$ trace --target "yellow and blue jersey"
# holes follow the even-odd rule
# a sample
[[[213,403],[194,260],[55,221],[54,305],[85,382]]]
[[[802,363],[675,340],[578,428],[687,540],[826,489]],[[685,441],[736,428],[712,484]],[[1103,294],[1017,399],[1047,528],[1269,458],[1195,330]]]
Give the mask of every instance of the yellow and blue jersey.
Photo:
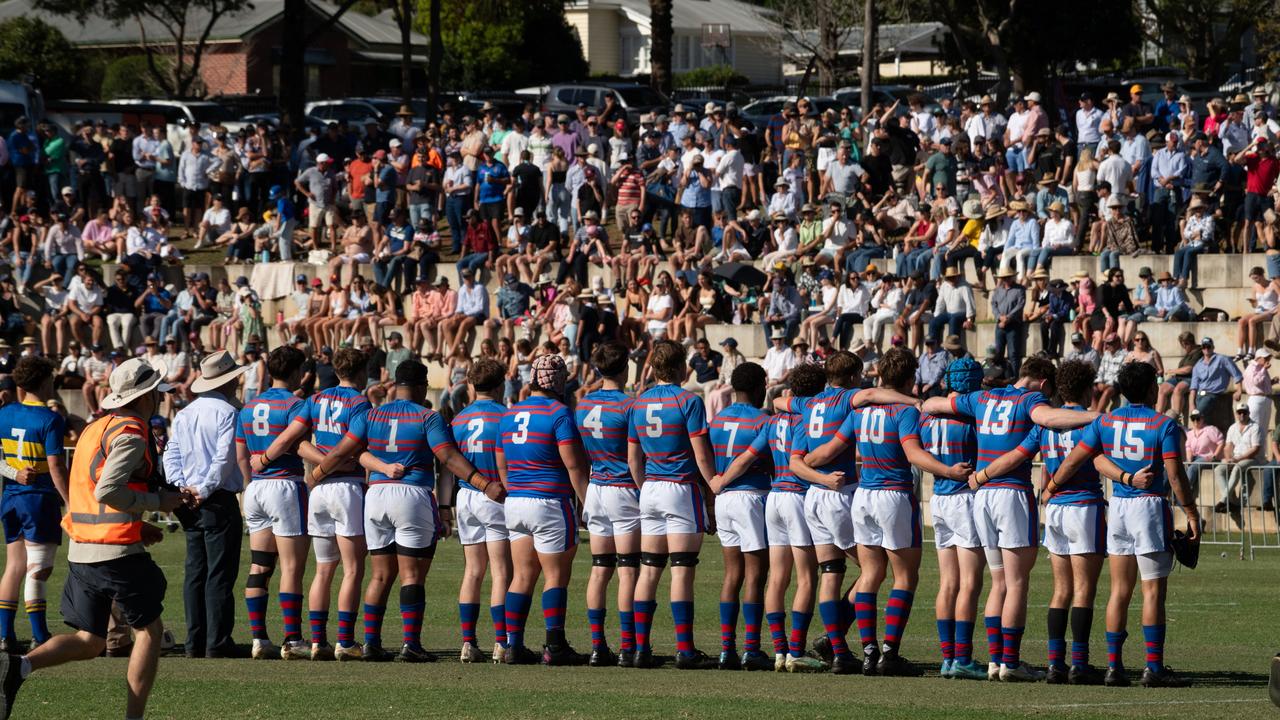
[[[454,441],[465,458],[490,482],[499,482],[500,478],[498,473],[495,452],[499,435],[499,423],[507,408],[502,404],[492,400],[480,400],[467,407],[454,417],[451,424]],[[473,490],[477,490],[466,478],[458,478],[458,487]]]
[[[758,438],[768,439],[768,417],[758,408],[742,403],[735,403],[716,415],[710,424],[709,435],[718,474],[725,472],[735,459],[745,451],[751,452]],[[757,459],[746,472],[725,487],[723,491],[746,490],[768,490],[771,484],[768,462],[757,453],[753,453]]]
[[[628,416],[633,400],[620,390],[598,390],[587,395],[580,400],[575,411],[576,424],[591,464],[590,483],[598,485],[635,487],[628,465]]]
[[[404,465],[405,473],[401,479],[395,480],[380,472],[370,472],[369,484],[398,483],[435,489],[435,453],[451,444],[452,440],[440,415],[409,400],[394,400],[351,420],[346,436],[362,442],[371,454],[384,463]]]
[[[919,411],[915,406],[899,403],[863,406],[847,416],[836,433],[837,438],[856,447],[861,463],[859,487],[869,490],[887,490],[914,493],[914,475],[902,443],[910,439],[919,440]]]
[[[763,433],[759,434],[749,450],[754,454],[760,455],[767,451],[771,454],[773,466],[773,477],[771,483],[771,491],[805,493],[809,484],[795,476],[790,467],[790,449],[797,432],[802,428],[800,414],[783,411],[770,416]]]
[[[499,427],[500,444],[506,460],[508,496],[553,499],[573,497],[573,491],[568,472],[560,455],[560,446],[579,442],[577,427],[567,406],[557,400],[540,396],[533,396],[512,406],[502,418]]]
[[[1184,430],[1172,419],[1146,405],[1133,404],[1118,408],[1099,417],[1080,431],[1077,444],[1088,449],[1093,457],[1103,453],[1125,472],[1132,473],[1147,468],[1152,468],[1153,477],[1149,488],[1141,489],[1117,482],[1113,483],[1113,497],[1129,498],[1154,496],[1166,497],[1170,490],[1170,483],[1164,468],[1164,460],[1180,457],[1185,438]]]
[[[628,442],[640,445],[646,458],[645,479],[682,483],[695,483],[701,474],[693,454],[691,439],[706,434],[708,430],[704,405],[702,399],[673,384],[659,384],[640,394],[632,404],[628,426]]]
[[[787,407],[788,412],[801,414],[801,431],[793,434],[792,455],[804,455],[820,447],[834,438],[841,425],[853,410],[852,402],[855,390],[836,387],[829,387],[811,398],[791,398]],[[855,450],[851,445],[834,460],[815,470],[827,472],[844,471],[849,482],[853,483],[857,477],[855,465]]]
[[[1032,409],[1048,403],[1043,394],[1011,386],[987,390],[981,390],[953,397],[950,405],[954,414],[975,419],[977,434],[977,471],[983,470],[998,458],[1018,447],[1035,426],[1031,418]],[[1027,459],[1009,472],[999,477],[991,477],[983,488],[1009,488],[1031,490],[1031,461]]]
[[[275,440],[303,410],[305,403],[288,390],[281,388],[272,388],[252,399],[240,410],[236,427],[236,442],[245,445],[251,456],[257,456],[265,452]],[[294,451],[273,459],[268,467],[253,473],[252,480],[271,479],[301,479],[303,472],[302,458]]]
[[[61,415],[53,411],[37,400],[29,400],[18,403],[12,403],[0,409],[0,447],[3,451],[3,461],[18,470],[29,469],[32,477],[27,485],[5,481],[3,493],[14,495],[32,493],[56,493],[49,470],[49,458],[61,456],[64,451],[65,422]]]
[[[940,416],[925,415],[922,421],[920,433],[921,442],[925,449],[941,463],[951,466],[960,463],[968,463],[972,466],[976,462],[977,450],[976,431],[972,419]],[[935,476],[933,483],[933,494],[942,496],[957,494],[968,489],[968,482]]]
[[[1055,481],[1062,489],[1050,497],[1049,504],[1058,505],[1090,505],[1104,502],[1101,478],[1092,462],[1084,463],[1073,478],[1056,478],[1058,470],[1077,443],[1083,432],[1083,428],[1057,432],[1037,425],[1025,438],[1019,450],[1030,459],[1039,453],[1043,460],[1046,473],[1046,482]],[[1084,411],[1080,405],[1068,404],[1063,408]]]

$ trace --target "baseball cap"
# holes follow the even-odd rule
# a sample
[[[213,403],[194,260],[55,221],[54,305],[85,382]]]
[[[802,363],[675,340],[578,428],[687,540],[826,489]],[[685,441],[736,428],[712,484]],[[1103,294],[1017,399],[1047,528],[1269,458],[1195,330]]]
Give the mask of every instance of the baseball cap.
[[[738,341],[733,337],[728,337],[723,340],[719,343],[721,347],[738,348]]]
[[[316,160],[317,164],[331,162],[332,158],[328,154],[324,153],[317,154]]]
[[[1073,333],[1070,339],[1073,344],[1080,343],[1084,342],[1084,338],[1083,334],[1076,332],[1078,333]]]
[[[1206,336],[1202,337],[1199,344],[1203,347],[1206,346],[1212,347],[1215,345],[1214,340],[1210,337]]]
[[[1249,408],[1247,403],[1243,401],[1236,403],[1234,408],[1235,412],[1249,412]]]
[[[417,360],[411,359],[403,362],[396,368],[395,379],[396,386],[422,386],[428,384],[428,372],[426,366]]]
[[[300,283],[304,283],[308,281],[307,275],[303,274],[298,274],[295,278],[295,282]]]
[[[1260,348],[1255,351],[1254,356],[1255,359],[1259,359],[1268,358],[1272,357],[1272,353],[1268,349],[1264,348]]]

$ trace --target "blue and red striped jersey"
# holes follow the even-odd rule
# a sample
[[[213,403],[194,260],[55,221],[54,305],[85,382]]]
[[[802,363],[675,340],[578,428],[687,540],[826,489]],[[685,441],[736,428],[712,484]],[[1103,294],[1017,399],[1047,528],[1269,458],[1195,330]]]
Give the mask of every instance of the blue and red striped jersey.
[[[288,390],[281,388],[271,388],[250,400],[239,412],[236,428],[236,442],[245,445],[251,456],[259,455],[267,450],[275,439],[303,410],[304,402]],[[302,459],[296,452],[290,452],[273,459],[268,467],[261,471],[253,473],[252,480],[292,478],[300,480],[304,470]]]
[[[768,439],[767,425],[769,419],[760,409],[743,403],[735,403],[717,414],[710,424],[709,435],[714,455],[717,472],[724,473],[735,459],[745,451],[750,451],[758,438]],[[771,482],[768,459],[756,454],[757,459],[746,472],[725,487],[722,491],[745,490],[769,490]]]
[[[767,451],[771,453],[773,464],[773,477],[770,490],[778,492],[805,492],[809,484],[794,475],[790,467],[790,450],[795,432],[801,427],[801,416],[795,412],[777,412],[769,417],[764,433],[757,436],[750,449],[753,454],[760,455]]]
[[[452,440],[443,420],[439,414],[409,400],[394,400],[369,410],[365,415],[351,420],[347,435],[362,442],[371,454],[383,462],[404,465],[406,474],[399,480],[394,480],[382,473],[370,472],[370,484],[394,482],[435,489],[435,452],[452,444]]]
[[[948,466],[963,462],[975,465],[977,453],[977,442],[974,424],[971,419],[928,415],[923,415],[920,434],[921,442],[925,449],[938,460]],[[934,477],[933,486],[933,495],[952,495],[965,491],[968,487],[967,482],[941,477]]]
[[[856,445],[861,464],[859,487],[872,490],[890,490],[910,493],[914,491],[914,476],[902,443],[910,438],[919,441],[919,411],[915,406],[899,403],[872,405],[859,408],[847,416],[835,435],[842,441]]]
[[[1041,393],[1010,386],[988,390],[981,390],[953,397],[951,401],[952,410],[955,414],[976,419],[978,455],[975,471],[981,471],[998,458],[1019,446],[1034,426],[1031,417],[1031,410],[1048,402]],[[1031,490],[1031,463],[1028,459],[1003,476],[991,479],[982,487],[989,488],[1001,487]]]
[[[620,390],[598,390],[587,395],[580,400],[575,411],[576,424],[591,463],[590,483],[598,485],[636,487],[628,466],[628,444],[627,440],[628,414],[633,400]]]
[[[512,406],[501,419],[499,427],[500,445],[506,460],[508,493],[509,497],[554,498],[571,498],[574,493],[567,470],[560,455],[560,445],[580,442],[578,432],[571,413],[563,403],[547,397],[533,396]]]
[[[813,398],[791,398],[787,407],[788,411],[801,414],[801,432],[794,434],[791,450],[792,455],[803,455],[823,445],[834,437],[845,419],[853,411],[852,400],[857,390],[829,386]],[[856,482],[855,451],[851,445],[833,461],[816,470],[829,472],[844,471],[850,487]]]
[[[490,482],[496,482],[500,480],[497,468],[495,453],[498,437],[500,420],[507,410],[504,405],[492,400],[480,400],[463,409],[451,422],[453,438],[463,456]],[[458,478],[458,487],[476,490],[465,478]]]
[[[676,385],[660,384],[647,390],[637,397],[631,407],[628,432],[628,442],[640,444],[646,458],[645,479],[684,483],[696,482],[701,475],[692,451],[691,438],[706,434],[708,430],[703,400]]]
[[[1170,490],[1170,483],[1164,468],[1164,459],[1181,458],[1185,435],[1183,428],[1171,419],[1148,406],[1135,404],[1118,408],[1099,417],[1080,431],[1077,444],[1089,449],[1092,456],[1105,454],[1124,471],[1131,473],[1149,467],[1155,472],[1150,487],[1143,490],[1113,481],[1113,497],[1131,498],[1147,496],[1166,497]]]
[[[352,387],[336,386],[317,393],[306,400],[304,409],[294,418],[294,422],[300,423],[312,431],[312,443],[317,449],[326,454],[332,451],[345,435],[350,424],[355,418],[363,417],[371,407],[369,399],[358,390]],[[352,458],[333,470],[331,476],[350,474],[365,475],[357,461]]]
[[[1039,452],[1043,460],[1046,473],[1046,484],[1055,478],[1059,469],[1078,441],[1084,428],[1065,431],[1056,431],[1039,426],[1035,426],[1018,449],[1031,460]],[[1083,505],[1098,504],[1104,501],[1101,479],[1092,462],[1086,462],[1073,478],[1056,478],[1056,483],[1064,488],[1050,497],[1049,504],[1062,505]],[[1080,405],[1068,404],[1063,409],[1085,411]]]

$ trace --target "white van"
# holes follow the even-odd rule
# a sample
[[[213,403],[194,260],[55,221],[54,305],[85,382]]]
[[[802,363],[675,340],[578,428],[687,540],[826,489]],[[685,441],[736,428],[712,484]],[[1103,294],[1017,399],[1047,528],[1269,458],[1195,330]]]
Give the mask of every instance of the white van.
[[[44,106],[42,97],[39,91],[25,83],[12,81],[0,81],[0,132],[7,136],[12,130],[14,121],[19,117],[26,116],[30,121],[32,126],[44,118]]]

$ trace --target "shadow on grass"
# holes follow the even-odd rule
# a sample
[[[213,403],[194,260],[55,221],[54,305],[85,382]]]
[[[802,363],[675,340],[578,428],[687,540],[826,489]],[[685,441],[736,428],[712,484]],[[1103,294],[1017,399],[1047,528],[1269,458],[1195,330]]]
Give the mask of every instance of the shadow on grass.
[[[1240,671],[1203,671],[1199,672],[1185,671],[1178,671],[1178,674],[1193,681],[1195,687],[1215,687],[1219,688],[1238,687],[1266,687],[1269,682],[1269,675],[1262,673],[1256,673]]]

